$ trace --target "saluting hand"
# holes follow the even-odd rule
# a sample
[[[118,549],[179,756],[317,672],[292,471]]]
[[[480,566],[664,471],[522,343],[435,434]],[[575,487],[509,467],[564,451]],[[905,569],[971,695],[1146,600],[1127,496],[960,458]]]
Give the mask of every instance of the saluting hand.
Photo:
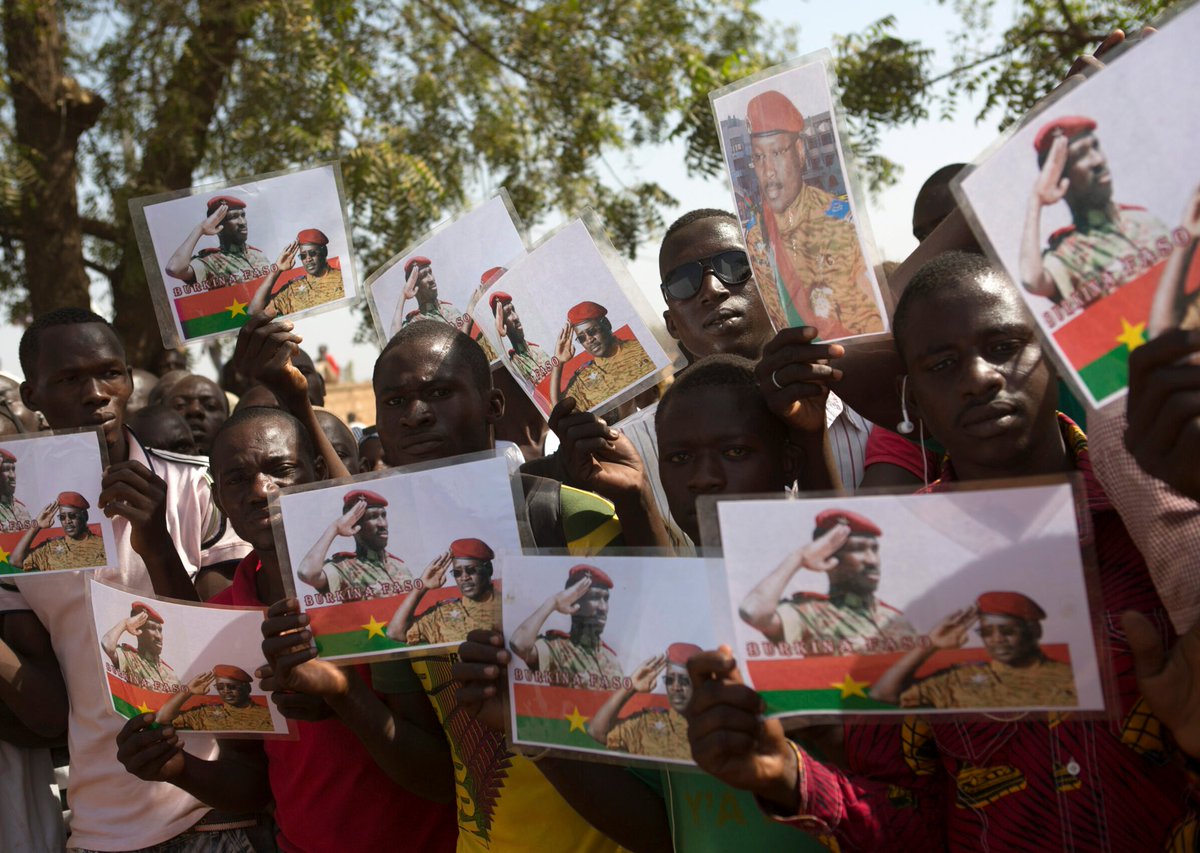
[[[437,589],[443,587],[446,581],[447,574],[452,565],[452,559],[448,551],[436,556],[423,572],[421,579],[425,589]]]
[[[40,512],[36,520],[36,525],[41,529],[47,529],[53,526],[59,509],[59,505],[57,501],[53,501]]]
[[[571,615],[577,612],[580,606],[578,602],[587,592],[593,582],[590,577],[586,576],[574,584],[566,588],[552,597],[555,611],[567,615]]]
[[[810,571],[826,573],[837,567],[839,562],[836,555],[848,540],[851,532],[849,525],[838,523],[830,530],[811,542],[799,547],[797,554],[797,561],[800,567]]]
[[[1040,204],[1046,206],[1055,204],[1063,199],[1069,188],[1069,179],[1063,173],[1068,157],[1069,138],[1059,131],[1052,143],[1048,154],[1035,183],[1034,192]]]
[[[502,304],[501,304],[495,315],[495,324],[498,335],[502,338],[507,335],[507,326],[504,317],[505,312]]]
[[[335,522],[337,534],[343,537],[351,538],[357,534],[360,530],[359,522],[365,513],[367,508],[366,500],[360,499]]]
[[[277,264],[280,270],[284,270],[291,269],[294,264],[299,248],[299,243],[296,241],[292,241],[285,246],[278,259]]]
[[[141,630],[148,620],[150,616],[144,611],[139,611],[136,615],[128,617],[124,620],[124,631],[136,637],[141,635]]]
[[[648,693],[653,691],[660,675],[666,667],[666,654],[659,654],[644,661],[637,667],[631,678],[633,689],[640,693]]]
[[[418,287],[418,283],[422,268],[420,265],[414,265],[406,280],[405,286],[403,292],[403,299],[407,300],[415,298]]]
[[[557,339],[555,351],[555,355],[558,359],[560,364],[565,366],[575,355],[574,334],[573,328],[570,323],[567,323],[560,332]]]
[[[935,627],[929,634],[929,638],[934,648],[942,650],[950,650],[960,648],[964,645],[968,637],[970,627],[978,619],[978,609],[976,605],[972,605],[954,612]]]
[[[211,689],[215,680],[215,674],[211,671],[199,674],[188,683],[188,689],[191,694],[195,696],[201,696],[207,694]]]
[[[201,233],[208,236],[214,236],[218,234],[229,209],[227,204],[221,203],[212,214],[206,217],[201,224]]]

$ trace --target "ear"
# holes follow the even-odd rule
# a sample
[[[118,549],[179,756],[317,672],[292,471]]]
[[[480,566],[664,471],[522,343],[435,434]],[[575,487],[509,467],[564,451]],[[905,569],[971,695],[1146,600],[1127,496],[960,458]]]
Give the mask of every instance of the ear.
[[[922,419],[921,411],[913,388],[914,384],[911,377],[906,374],[895,377],[894,383],[896,392],[903,404],[907,405],[910,420],[915,424]],[[903,381],[908,377],[908,382]]]
[[[501,390],[493,388],[488,392],[486,421],[489,425],[493,426],[499,422],[503,417],[506,409],[506,403],[504,395]]]
[[[669,309],[663,310],[663,317],[665,325],[669,335],[675,340],[679,340],[679,336],[674,321],[672,313]]]
[[[329,474],[328,467],[323,456],[317,456],[314,462],[314,473],[315,481],[323,481],[327,479]],[[352,475],[358,473],[353,470]]]
[[[22,401],[26,407],[34,411],[40,411],[40,406],[37,404],[33,385],[28,381],[23,381],[19,387],[19,393]]]
[[[805,145],[804,136],[802,133],[797,135],[796,139],[794,144],[802,167],[806,165],[807,161],[807,155]]]
[[[785,485],[789,487],[800,477],[804,461],[804,456],[800,449],[789,440],[785,440],[783,445],[782,464],[782,472],[785,478]]]

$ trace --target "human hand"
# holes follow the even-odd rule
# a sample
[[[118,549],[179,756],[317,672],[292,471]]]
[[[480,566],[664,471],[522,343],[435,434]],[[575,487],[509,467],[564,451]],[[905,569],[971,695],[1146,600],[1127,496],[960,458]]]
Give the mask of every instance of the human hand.
[[[350,538],[356,535],[360,529],[359,522],[367,510],[367,502],[360,498],[352,507],[339,517],[335,524],[335,528],[339,536]]]
[[[1170,652],[1165,650],[1158,631],[1150,620],[1140,613],[1132,611],[1123,614],[1122,625],[1133,654],[1138,687],[1153,713],[1172,733],[1179,748],[1194,758],[1200,758],[1200,623],[1196,623],[1187,633],[1179,637]]]
[[[1050,206],[1062,200],[1069,189],[1070,181],[1063,173],[1068,158],[1069,138],[1060,131],[1057,131],[1045,161],[1035,182],[1034,196],[1041,206]]]
[[[561,365],[565,366],[575,356],[574,333],[571,324],[568,322],[560,332],[556,341],[555,356]]]
[[[123,726],[116,739],[118,760],[128,772],[145,781],[156,782],[170,782],[182,777],[185,767],[185,757],[178,736],[172,726],[157,726],[153,712],[134,716]]]
[[[206,217],[201,224],[201,234],[208,236],[214,236],[218,234],[224,219],[229,209],[227,204],[221,203],[212,214]]]
[[[277,264],[281,271],[291,269],[294,264],[299,248],[299,243],[296,241],[292,241],[285,246],[281,252],[278,259]]]
[[[124,620],[124,631],[134,636],[140,636],[142,628],[149,619],[149,615],[144,611],[139,611],[137,614],[129,617]]]
[[[56,520],[59,507],[58,501],[54,501],[49,504],[39,513],[35,522],[39,529],[48,529],[53,526]]]
[[[458,685],[456,696],[458,706],[493,730],[501,732],[505,730],[503,697],[508,665],[513,657],[506,648],[503,634],[495,630],[476,629],[469,632],[466,641],[458,647],[458,660],[451,666],[451,677]]]
[[[269,304],[271,282],[267,281],[259,288],[248,307],[249,319],[239,332],[233,356],[235,367],[242,375],[267,387],[291,411],[301,408],[308,400],[308,381],[292,361],[293,355],[298,352],[302,338],[294,333],[294,323],[274,318],[274,309]]]
[[[660,675],[666,667],[666,654],[659,654],[644,661],[636,668],[631,678],[633,688],[636,692],[643,693],[652,692]]]
[[[830,383],[842,379],[843,371],[828,364],[828,360],[841,357],[845,349],[839,344],[813,343],[818,333],[812,326],[783,329],[764,346],[762,357],[755,368],[756,379],[770,410],[791,429],[815,433],[825,428],[825,411]]]
[[[342,696],[349,692],[349,679],[340,667],[317,659],[318,653],[309,627],[309,616],[299,611],[299,601],[289,597],[272,604],[262,625],[263,640],[262,651],[268,663],[257,671],[263,690],[268,692],[289,691],[327,699]]]
[[[165,481],[140,462],[129,460],[111,465],[104,471],[98,505],[107,517],[121,516],[130,522],[132,548],[141,555],[163,548],[173,548],[174,544],[166,520],[167,487]]]
[[[596,493],[611,500],[639,492],[647,483],[643,462],[632,442],[621,432],[608,426],[606,422],[593,413],[576,411],[577,403],[573,397],[565,397],[556,404],[549,417],[549,427],[560,440],[560,452],[572,484]]]
[[[979,615],[977,605],[973,605],[956,611],[939,623],[929,634],[929,638],[933,647],[940,650],[947,650],[961,648],[965,643],[968,637],[970,627],[977,619]]]
[[[453,561],[448,551],[437,556],[426,568],[421,576],[421,580],[425,589],[437,589],[444,586],[449,569],[453,566]]]
[[[187,685],[190,693],[195,696],[201,696],[206,694],[210,691],[215,680],[215,676],[212,671],[208,671],[193,678]]]
[[[1169,329],[1133,351],[1129,358],[1129,384],[1125,446],[1143,470],[1194,500],[1200,500],[1200,467],[1195,463],[1200,457],[1200,330],[1188,330]]]
[[[800,567],[810,571],[826,573],[835,568],[839,562],[836,555],[849,539],[851,532],[849,525],[840,523],[811,542],[804,545],[798,549],[797,558]]]
[[[578,601],[584,596],[591,587],[592,581],[590,577],[586,576],[580,580],[551,597],[555,611],[563,614],[570,615],[578,611],[579,607]]]
[[[507,326],[504,317],[504,306],[501,304],[495,314],[495,324],[498,335],[502,338],[507,335]]]
[[[403,293],[403,299],[407,300],[415,298],[419,279],[423,267],[416,263],[407,277]]]

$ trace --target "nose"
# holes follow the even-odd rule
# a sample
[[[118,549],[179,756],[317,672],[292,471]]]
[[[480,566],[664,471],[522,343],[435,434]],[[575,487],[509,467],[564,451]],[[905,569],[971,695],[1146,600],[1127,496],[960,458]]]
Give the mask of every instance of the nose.
[[[86,402],[102,405],[108,402],[110,398],[106,385],[100,378],[96,377],[86,381],[83,388],[84,398]]]
[[[205,417],[205,411],[199,400],[191,400],[185,404],[184,414],[186,418],[203,420]]]
[[[722,467],[713,453],[702,453],[697,456],[688,484],[689,490],[694,494],[703,494],[718,493],[724,490],[725,480]]]
[[[721,302],[728,298],[730,294],[726,286],[715,274],[712,270],[706,267],[704,271],[700,293],[701,303]]]
[[[986,397],[992,395],[1002,387],[1004,383],[1003,377],[997,366],[979,354],[969,357],[962,373],[962,381],[964,394],[969,397]]]
[[[410,429],[430,424],[435,420],[432,409],[425,401],[415,398],[403,409],[400,419],[401,425]]]
[[[274,479],[264,473],[261,473],[254,477],[252,485],[252,495],[257,502],[265,502],[269,496],[278,490],[278,486]]]

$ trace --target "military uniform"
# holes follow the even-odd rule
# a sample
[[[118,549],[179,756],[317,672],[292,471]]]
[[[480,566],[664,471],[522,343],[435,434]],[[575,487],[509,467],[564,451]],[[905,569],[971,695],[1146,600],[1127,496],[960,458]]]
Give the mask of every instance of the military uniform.
[[[26,529],[32,524],[32,519],[25,505],[19,500],[13,498],[11,503],[0,502],[0,531],[13,532]]]
[[[340,552],[324,563],[324,569],[329,585],[329,592],[354,591],[369,594],[373,588],[385,583],[396,583],[413,579],[403,561],[399,558],[385,552],[368,552],[361,556],[355,552]]]
[[[433,307],[421,307],[408,313],[403,322],[402,326],[406,328],[410,323],[422,320],[437,320],[445,323],[467,334],[467,326],[471,321],[470,317],[457,309],[450,302],[440,301]],[[479,344],[490,362],[497,359],[497,355],[491,345],[477,328],[473,328],[472,339]]]
[[[691,761],[691,753],[687,735],[687,720],[672,708],[647,708],[626,718],[613,727],[606,738],[606,749],[623,751],[633,755],[642,755]]]
[[[272,731],[274,727],[267,707],[252,702],[243,708],[223,703],[202,705],[183,712],[172,721],[171,725],[178,729],[201,731]]]
[[[1121,259],[1131,257],[1137,259],[1136,272],[1156,263],[1172,248],[1170,229],[1142,208],[1121,205],[1114,219],[1102,211],[1089,211],[1085,223],[1065,227],[1051,235],[1048,248],[1043,252],[1043,267],[1055,284],[1060,300],[1071,296],[1077,288],[1092,280],[1099,281],[1105,272],[1122,282],[1132,276]],[[1148,251],[1153,259],[1151,263],[1143,263],[1142,257]]]
[[[83,538],[78,540],[65,536],[57,537],[46,540],[30,551],[24,559],[22,567],[24,571],[41,571],[92,568],[106,566],[107,558],[102,537],[95,535],[89,530]]]
[[[848,203],[822,190],[805,184],[787,209],[778,218],[771,209],[762,209],[762,220],[747,229],[746,241],[756,281],[777,326],[813,325],[824,339],[883,331],[883,326]]]
[[[464,640],[469,632],[476,629],[495,630],[500,626],[500,602],[493,588],[483,600],[475,601],[465,597],[450,599],[440,602],[417,618],[407,632],[405,640],[409,645],[460,642]]]
[[[618,350],[613,356],[605,358],[593,358],[576,370],[567,383],[562,395],[575,397],[579,411],[591,410],[633,383],[656,370],[653,363],[640,343],[635,340],[629,341],[618,339]]]
[[[907,707],[962,708],[1020,706],[1073,706],[1077,704],[1077,696],[1071,666],[1042,657],[1030,666],[1012,667],[994,660],[957,666],[922,679],[900,694],[900,706]]]
[[[552,367],[551,358],[539,345],[531,342],[526,342],[527,349],[523,352],[518,352],[514,349],[508,349],[508,358],[515,371],[529,382],[535,385],[548,375]]]
[[[776,611],[783,626],[784,641],[788,643],[834,641],[840,646],[843,641],[849,642],[856,653],[888,651],[868,641],[877,640],[899,644],[900,640],[916,638],[918,634],[899,610],[872,597],[866,598],[849,592],[832,597],[812,592],[799,592],[789,599],[782,601]]]
[[[271,299],[271,304],[279,314],[289,314],[328,303],[343,298],[345,293],[341,270],[331,266],[327,268],[325,276],[313,277],[306,274],[290,282]]]
[[[559,631],[551,631],[540,636],[535,644],[539,662],[539,671],[546,673],[560,672],[569,675],[599,675],[609,679],[621,679],[624,675],[620,663],[612,649],[602,642],[594,649],[586,648],[571,641],[569,634]]]
[[[270,273],[273,264],[261,250],[244,243],[241,247],[230,246],[228,250],[221,248],[210,248],[202,250],[193,257],[190,264],[197,283],[202,283],[211,278],[227,277],[236,277],[237,281],[251,280],[264,277]],[[250,273],[249,278],[245,278],[244,273]],[[234,283],[232,279],[226,283]]]
[[[143,656],[137,649],[121,643],[115,653],[117,666],[119,673],[134,682],[157,683],[173,686],[182,684],[171,667],[160,658],[155,662]]]

